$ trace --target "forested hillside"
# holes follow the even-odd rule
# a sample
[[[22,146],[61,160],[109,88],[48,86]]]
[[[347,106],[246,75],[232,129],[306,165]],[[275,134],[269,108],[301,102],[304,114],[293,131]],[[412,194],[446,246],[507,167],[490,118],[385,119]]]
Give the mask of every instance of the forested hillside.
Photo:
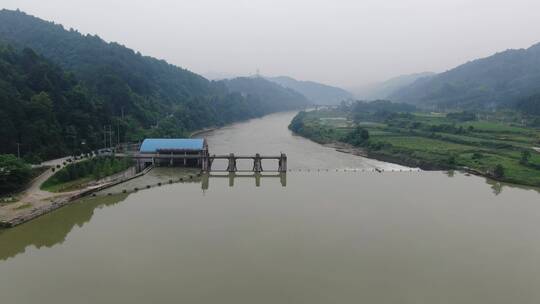
[[[0,45],[0,154],[17,152],[17,142],[24,154],[45,157],[49,157],[64,153],[72,148],[81,144],[80,140],[84,140],[87,145],[96,146],[102,137],[99,132],[106,117],[102,110],[102,104],[82,85],[75,78],[72,74],[67,74],[60,68],[43,59],[30,49],[16,51],[12,48],[4,45]]]
[[[516,102],[510,105],[510,107],[514,107],[518,110],[524,113],[526,113],[532,115],[536,115],[540,116],[540,93],[519,100]]]
[[[411,85],[395,92],[391,97],[394,101],[413,103],[420,105],[441,108],[489,109],[498,108],[512,104],[518,100],[540,93],[540,43],[527,49],[508,50],[483,59],[473,61],[432,77],[420,79]]]
[[[285,76],[278,77],[267,77],[267,79],[284,87],[292,89],[304,95],[307,99],[316,104],[328,105],[333,104],[339,104],[341,101],[353,98],[352,94],[343,89],[311,81],[301,81]]]
[[[147,136],[185,136],[189,131],[210,126],[215,126],[263,115],[271,112],[291,109],[304,106],[293,98],[283,99],[280,91],[267,91],[264,87],[250,88],[250,97],[233,92],[222,82],[212,82],[196,74],[154,58],[148,57],[116,43],[108,43],[97,36],[83,35],[74,30],[66,30],[60,25],[45,21],[18,11],[0,10],[0,41],[2,45],[2,67],[6,72],[1,75],[0,99],[3,103],[0,114],[2,118],[2,144],[0,153],[16,153],[19,142],[22,155],[35,154],[43,159],[63,155],[67,152],[73,152],[102,146],[103,126],[109,124],[114,132],[114,141],[135,141]],[[257,95],[258,88],[265,90]],[[280,92],[278,96],[271,95]]]

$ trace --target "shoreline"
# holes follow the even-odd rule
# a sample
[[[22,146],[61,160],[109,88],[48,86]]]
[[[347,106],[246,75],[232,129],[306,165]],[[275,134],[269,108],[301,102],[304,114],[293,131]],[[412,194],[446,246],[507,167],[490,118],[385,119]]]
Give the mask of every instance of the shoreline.
[[[403,117],[388,118],[384,123],[376,125],[357,125],[361,130],[348,125],[324,122],[322,118],[350,115],[336,111],[305,113],[294,116],[288,128],[298,135],[323,145],[332,147],[338,151],[381,161],[428,170],[458,170],[497,181],[536,188],[540,188],[540,166],[537,153],[540,149],[536,139],[540,138],[540,130],[529,128],[513,129],[507,124],[501,121],[492,122],[480,121],[474,127],[472,122],[458,123],[449,118],[418,113]],[[364,121],[377,118],[365,113]]]
[[[533,185],[522,184],[499,178],[494,177],[489,174],[480,171],[472,168],[464,167],[451,168],[421,160],[405,159],[401,157],[380,153],[367,151],[365,148],[356,147],[346,143],[337,141],[328,143],[322,143],[314,140],[301,134],[299,134],[293,131],[294,134],[310,140],[318,144],[328,147],[333,148],[337,151],[342,153],[346,153],[375,160],[386,162],[409,167],[416,168],[426,171],[448,171],[453,170],[465,172],[470,174],[488,179],[496,182],[514,186],[526,187],[540,192],[540,188]]]
[[[210,128],[205,128],[198,130],[192,132],[189,136],[189,138],[194,138],[196,136],[210,132],[211,132],[216,130],[221,127],[208,127]]]
[[[70,193],[60,194],[52,198],[47,202],[37,207],[25,209],[7,218],[0,220],[0,229],[5,228],[12,228],[54,211],[58,209],[71,204],[82,198],[90,195],[96,192],[101,191],[142,176],[148,173],[148,172],[154,168],[151,166],[142,171],[131,176],[123,177],[119,179],[112,180],[99,185],[88,186],[84,189]]]
[[[355,147],[349,144],[341,142],[334,142],[330,143],[326,143],[321,145],[332,148],[339,152],[344,153],[350,154],[367,158],[369,158],[365,150],[366,149]]]

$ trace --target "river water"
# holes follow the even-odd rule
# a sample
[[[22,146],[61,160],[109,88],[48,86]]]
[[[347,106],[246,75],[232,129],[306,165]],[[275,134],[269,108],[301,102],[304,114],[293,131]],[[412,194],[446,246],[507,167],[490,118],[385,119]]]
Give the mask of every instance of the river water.
[[[119,190],[174,180],[178,175],[177,170],[161,168],[151,171],[150,176],[94,198],[87,199],[12,229],[0,231],[0,301],[4,303],[343,303],[540,303],[540,194],[535,190],[500,185],[479,177],[458,173],[409,171],[402,167],[344,154],[292,135],[285,127],[295,113],[281,113],[224,128],[206,135],[213,153],[288,153],[290,171],[283,186],[281,178],[265,177],[258,180],[248,177],[232,179],[211,176],[204,187],[196,176],[185,183],[169,184],[123,195]],[[385,168],[385,173],[372,172],[373,167]],[[276,164],[267,163],[265,170]]]

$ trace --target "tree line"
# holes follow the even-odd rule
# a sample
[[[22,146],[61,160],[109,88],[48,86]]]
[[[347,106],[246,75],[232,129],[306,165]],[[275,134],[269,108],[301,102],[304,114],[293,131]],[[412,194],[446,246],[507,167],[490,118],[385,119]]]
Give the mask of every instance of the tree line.
[[[249,81],[250,90],[246,95],[244,90],[231,88],[229,83],[210,81],[196,74],[163,61],[143,55],[117,43],[108,43],[95,35],[83,35],[73,29],[67,30],[60,25],[45,21],[19,11],[1,10],[0,15],[0,80],[0,154],[18,154],[33,162],[46,159],[93,150],[104,146],[105,139],[113,132],[112,141],[137,141],[147,137],[182,137],[195,130],[261,116],[273,112],[293,109],[307,105],[305,98],[278,86],[269,86],[266,80]]]

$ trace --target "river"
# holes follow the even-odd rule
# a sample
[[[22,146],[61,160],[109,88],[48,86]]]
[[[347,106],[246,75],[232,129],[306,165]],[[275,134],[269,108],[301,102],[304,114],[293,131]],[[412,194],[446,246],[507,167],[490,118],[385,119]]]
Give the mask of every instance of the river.
[[[12,229],[0,231],[0,298],[3,303],[273,303],[505,303],[538,303],[540,298],[540,194],[535,190],[501,185],[479,177],[460,173],[419,171],[338,152],[293,135],[285,128],[295,113],[280,113],[223,128],[206,134],[212,153],[287,153],[291,172],[287,173],[285,187],[278,178],[264,177],[258,183],[251,177],[233,179],[212,177],[204,188],[196,177],[191,182],[167,184],[124,194],[121,190],[175,179],[177,169],[158,168],[148,176],[72,205]],[[373,168],[386,169],[383,173],[373,172]],[[265,170],[276,164],[266,163]]]

